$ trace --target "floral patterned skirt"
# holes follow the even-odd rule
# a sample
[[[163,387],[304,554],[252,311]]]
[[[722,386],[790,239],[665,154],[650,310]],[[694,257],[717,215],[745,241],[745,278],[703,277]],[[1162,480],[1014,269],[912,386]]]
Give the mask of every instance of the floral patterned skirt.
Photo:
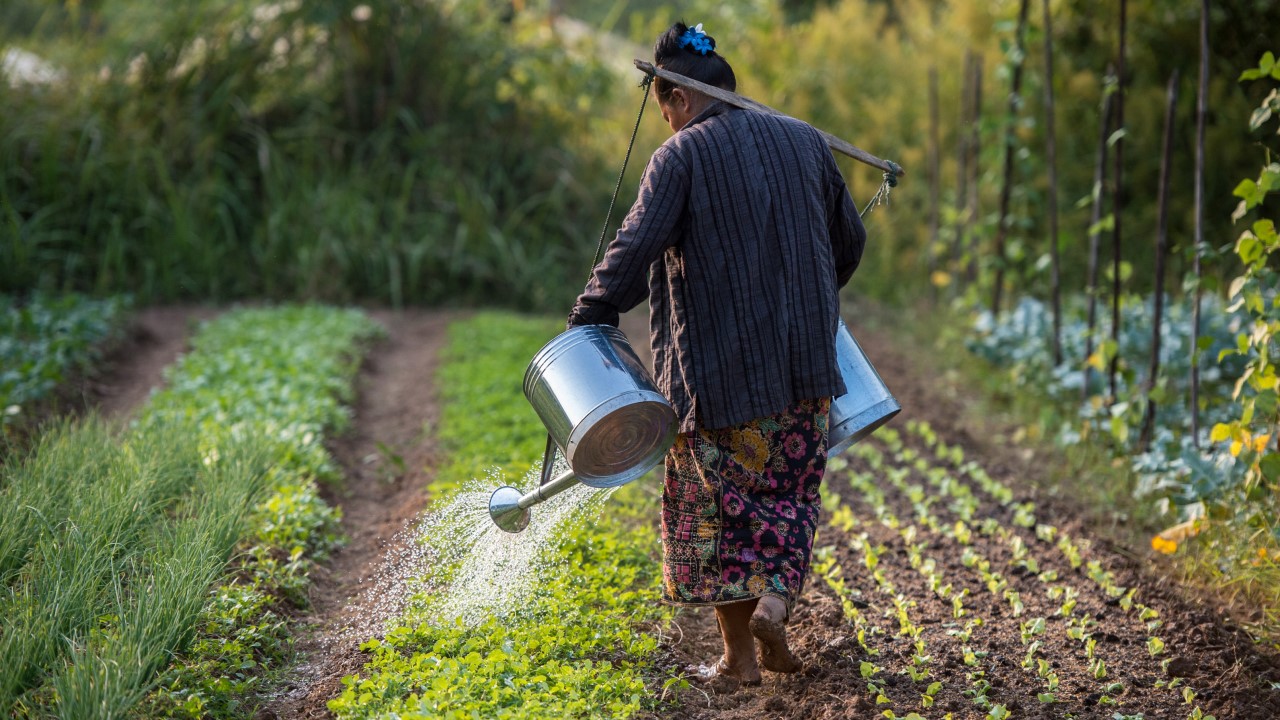
[[[790,610],[803,589],[820,512],[819,488],[826,465],[830,398],[802,401],[783,412],[732,427],[679,435],[665,459],[666,475],[662,507],[664,602],[677,605],[717,605],[747,600],[769,594],[783,598]]]

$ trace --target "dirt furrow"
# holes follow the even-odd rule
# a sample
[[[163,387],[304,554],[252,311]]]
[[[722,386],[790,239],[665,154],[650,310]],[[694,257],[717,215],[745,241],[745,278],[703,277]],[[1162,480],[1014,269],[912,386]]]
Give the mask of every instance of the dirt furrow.
[[[173,306],[142,309],[136,312],[125,332],[124,339],[109,352],[92,374],[79,383],[82,407],[97,412],[107,420],[124,423],[147,401],[153,389],[162,386],[164,370],[175,362],[187,348],[187,344],[197,324],[215,317],[219,311],[213,308],[200,306]]]
[[[387,330],[389,336],[370,351],[358,378],[352,428],[329,443],[329,449],[343,470],[345,481],[340,487],[324,489],[327,502],[342,509],[341,530],[349,539],[316,576],[309,595],[312,608],[300,621],[296,647],[301,661],[257,717],[286,719],[331,717],[326,702],[341,692],[341,677],[358,671],[365,659],[357,646],[379,629],[381,619],[373,606],[378,570],[387,556],[397,551],[407,538],[399,534],[426,505],[428,481],[438,460],[432,430],[439,416],[433,379],[450,314],[416,311],[371,313]]]

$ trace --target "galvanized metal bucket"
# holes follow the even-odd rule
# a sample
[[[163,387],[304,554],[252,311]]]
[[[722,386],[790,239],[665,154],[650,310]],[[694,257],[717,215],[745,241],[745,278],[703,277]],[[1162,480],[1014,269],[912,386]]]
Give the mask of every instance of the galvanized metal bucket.
[[[836,335],[837,362],[846,388],[846,393],[832,400],[829,422],[829,443],[828,456],[835,456],[869,435],[900,412],[901,408],[844,323],[840,319]]]
[[[611,326],[592,325],[573,328],[552,339],[532,360],[524,376],[524,393],[579,481],[593,488],[618,487],[642,476],[659,463],[673,443],[677,427],[675,413],[668,401],[658,392],[650,376],[621,331]]]

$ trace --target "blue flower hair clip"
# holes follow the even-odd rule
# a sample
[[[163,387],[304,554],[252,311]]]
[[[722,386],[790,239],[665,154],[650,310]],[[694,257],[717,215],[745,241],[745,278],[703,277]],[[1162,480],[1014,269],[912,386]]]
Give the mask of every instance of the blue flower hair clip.
[[[695,27],[689,28],[682,34],[679,40],[679,44],[681,48],[685,48],[704,56],[715,50],[715,43],[713,39],[704,32],[702,23],[698,23]]]

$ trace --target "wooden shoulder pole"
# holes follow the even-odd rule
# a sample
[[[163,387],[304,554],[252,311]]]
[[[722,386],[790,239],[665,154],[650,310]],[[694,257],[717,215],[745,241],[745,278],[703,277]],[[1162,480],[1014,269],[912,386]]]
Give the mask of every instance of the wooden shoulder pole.
[[[779,111],[749,98],[657,67],[648,62],[637,59],[633,61],[637,68],[649,75],[659,77],[680,86],[692,89],[737,107],[774,115],[786,115]],[[818,129],[830,148],[873,167],[901,176],[905,175],[905,170],[896,164],[877,157],[827,132]]]

